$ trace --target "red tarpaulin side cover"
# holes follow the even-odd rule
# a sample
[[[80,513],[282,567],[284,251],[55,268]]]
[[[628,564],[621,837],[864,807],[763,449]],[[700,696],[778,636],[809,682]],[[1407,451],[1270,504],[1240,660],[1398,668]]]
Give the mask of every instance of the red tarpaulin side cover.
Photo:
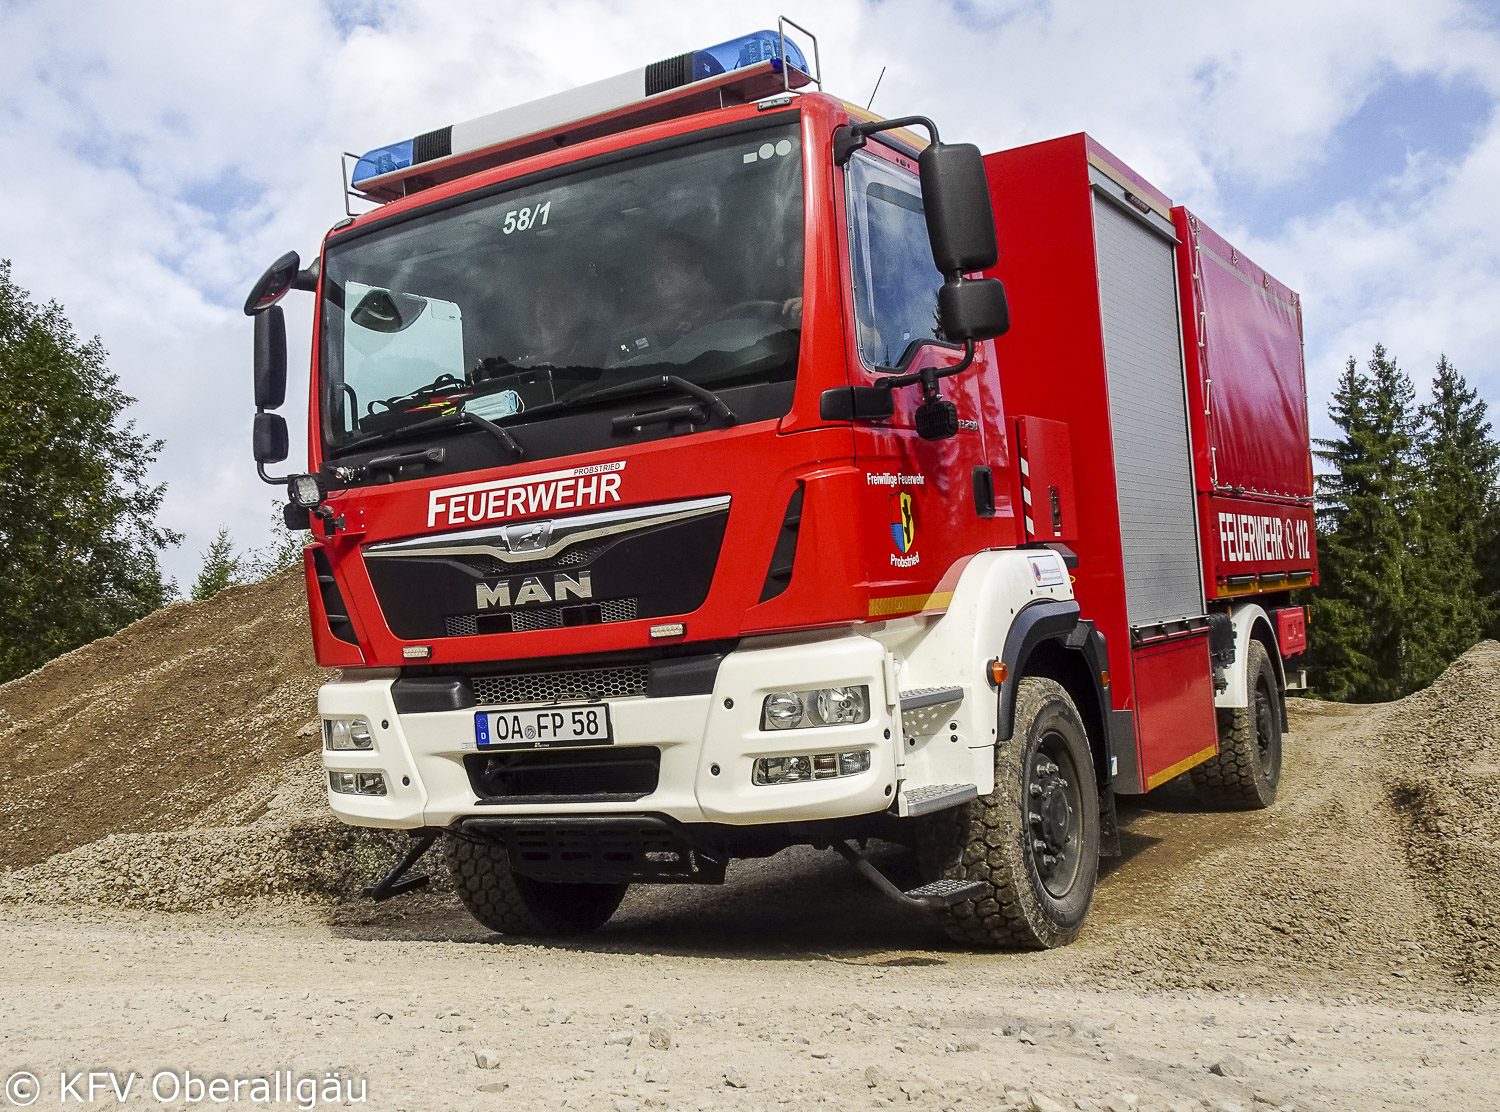
[[[1251,262],[1188,211],[1174,210],[1178,232],[1191,255],[1193,319],[1188,330],[1196,333],[1200,346],[1197,360],[1188,352],[1190,369],[1196,362],[1200,388],[1207,400],[1209,481],[1214,491],[1302,501],[1313,496],[1302,342],[1300,297]]]

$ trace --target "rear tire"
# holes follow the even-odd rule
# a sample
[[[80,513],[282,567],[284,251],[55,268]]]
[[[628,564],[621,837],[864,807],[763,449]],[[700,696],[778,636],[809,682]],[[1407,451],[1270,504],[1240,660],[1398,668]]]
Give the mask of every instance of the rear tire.
[[[1098,871],[1099,807],[1092,754],[1082,719],[1066,690],[1053,679],[1026,676],[1019,681],[1012,738],[995,746],[995,791],[972,802],[919,820],[917,849],[927,879],[947,877],[985,882],[988,894],[944,911],[946,931],[955,941],[985,947],[1049,948],[1064,945],[1077,938],[1091,903]]]
[[[504,845],[486,841],[474,841],[445,834],[443,840],[443,855],[459,898],[471,915],[485,927],[503,934],[525,936],[580,934],[592,931],[604,925],[617,909],[628,889],[627,883],[605,884],[544,882],[514,874]]]
[[[1271,659],[1260,641],[1251,640],[1247,653],[1247,708],[1218,709],[1219,754],[1189,771],[1192,782],[1201,800],[1210,807],[1229,810],[1264,809],[1275,802],[1282,762],[1282,734],[1277,682]]]

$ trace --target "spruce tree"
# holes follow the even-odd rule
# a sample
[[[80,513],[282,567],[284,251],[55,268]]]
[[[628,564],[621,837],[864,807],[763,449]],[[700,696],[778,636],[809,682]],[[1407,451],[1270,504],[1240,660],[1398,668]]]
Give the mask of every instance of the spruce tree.
[[[235,554],[232,539],[227,528],[221,526],[215,539],[203,554],[203,565],[192,589],[191,598],[195,601],[203,601],[211,598],[225,588],[240,582],[240,558]]]
[[[146,479],[162,443],[139,433],[123,415],[133,400],[118,389],[99,339],[81,343],[58,304],[37,305],[12,281],[9,261],[0,260],[0,533],[0,683],[30,671],[55,656],[110,633],[160,607],[168,596],[158,561],[159,552],[182,538],[157,522],[165,488]]]
[[[1421,407],[1417,451],[1419,472],[1418,511],[1411,533],[1412,595],[1409,601],[1408,629],[1409,647],[1404,685],[1408,690],[1424,686],[1484,635],[1494,612],[1481,573],[1481,562],[1489,556],[1483,549],[1484,528],[1495,512],[1494,484],[1500,465],[1500,446],[1493,440],[1485,404],[1443,355],[1438,362],[1432,388],[1432,402]]]
[[[1312,636],[1310,663],[1316,688],[1332,698],[1371,701],[1395,698],[1401,691],[1406,644],[1409,582],[1408,525],[1418,511],[1413,479],[1414,391],[1410,380],[1379,343],[1362,373],[1351,358],[1339,380],[1329,412],[1340,435],[1316,441],[1315,455],[1332,470],[1318,478],[1318,508],[1320,587],[1311,594]]]

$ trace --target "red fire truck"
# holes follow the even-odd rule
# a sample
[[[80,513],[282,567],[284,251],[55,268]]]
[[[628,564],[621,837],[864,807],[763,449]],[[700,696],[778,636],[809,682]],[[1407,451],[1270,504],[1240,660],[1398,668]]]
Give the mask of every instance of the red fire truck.
[[[289,486],[288,527],[312,529],[305,573],[317,660],[340,673],[319,692],[329,803],[344,822],[412,831],[411,852],[369,892],[380,899],[422,882],[407,870],[438,840],[462,901],[489,928],[517,934],[590,930],[607,922],[631,883],[722,883],[728,861],[810,844],[838,852],[890,899],[933,910],[954,937],[976,945],[1058,946],[1075,938],[1090,907],[1100,854],[1118,849],[1115,802],[1187,773],[1209,807],[1266,808],[1278,788],[1286,688],[1298,684],[1305,618],[1288,594],[1316,578],[1299,298],[1083,133],[984,156],[917,116],[882,120],[829,94],[784,22],[781,26],[369,152],[353,161],[349,189],[375,206],[334,225],[311,266],[288,253],[258,281],[245,306],[255,323],[255,455],[262,478]],[[286,458],[284,293],[295,287],[316,294],[306,473],[273,479],[264,468]],[[871,838],[911,846],[927,882],[903,892],[866,857]]]

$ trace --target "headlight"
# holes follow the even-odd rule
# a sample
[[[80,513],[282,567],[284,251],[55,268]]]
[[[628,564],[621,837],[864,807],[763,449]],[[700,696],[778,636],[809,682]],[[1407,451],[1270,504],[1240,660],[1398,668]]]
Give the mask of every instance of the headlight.
[[[323,720],[324,748],[330,750],[369,750],[373,748],[373,740],[369,724],[365,719],[358,717],[353,718],[328,718]]]
[[[862,723],[868,721],[870,714],[867,684],[798,691],[773,692],[763,700],[762,730],[779,730]]]
[[[778,692],[766,697],[763,706],[764,728],[777,729],[794,728],[802,721],[804,714],[804,704],[800,694],[793,692]]]

